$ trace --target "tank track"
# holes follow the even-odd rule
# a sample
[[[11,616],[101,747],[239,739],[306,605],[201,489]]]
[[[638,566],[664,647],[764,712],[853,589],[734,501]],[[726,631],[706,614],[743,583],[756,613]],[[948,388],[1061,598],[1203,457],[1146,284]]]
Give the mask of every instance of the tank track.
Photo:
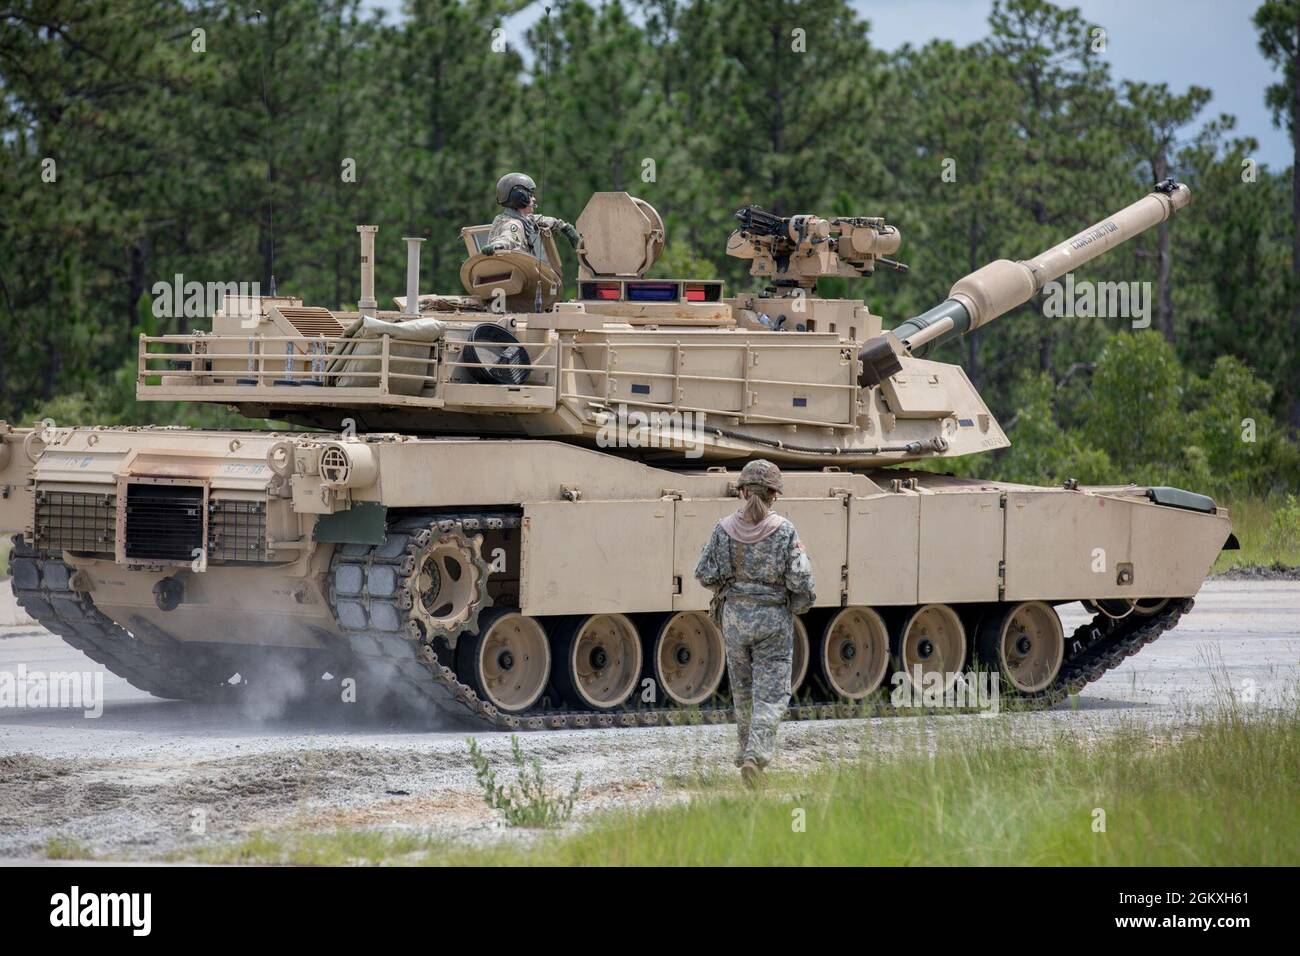
[[[696,708],[652,707],[602,712],[544,709],[509,715],[482,699],[442,660],[410,616],[409,579],[414,573],[415,536],[434,526],[443,532],[459,531],[471,535],[490,528],[519,527],[518,514],[479,513],[470,515],[413,517],[394,522],[383,545],[342,545],[336,552],[330,571],[330,601],[353,654],[381,676],[395,680],[443,713],[478,729],[503,731],[731,723],[731,705],[726,701]],[[1099,614],[1066,638],[1066,658],[1054,683],[1035,695],[1017,694],[1003,683],[1000,694],[1020,710],[1047,709],[1075,694],[1170,629],[1193,604],[1191,598],[1173,600],[1156,614],[1115,619]],[[807,720],[918,713],[915,708],[895,708],[887,703],[796,702],[788,709],[786,719]]]
[[[141,690],[162,698],[215,701],[230,692],[230,687],[203,666],[214,663],[203,650],[181,644],[161,633],[154,635],[160,643],[144,642],[97,609],[88,594],[72,589],[73,570],[63,561],[25,545],[21,536],[15,536],[9,562],[16,602],[43,627],[60,636],[65,642]]]
[[[1026,709],[1047,709],[1080,692],[1084,686],[1097,680],[1176,625],[1183,615],[1194,607],[1193,598],[1171,599],[1165,608],[1153,615],[1131,614],[1118,620],[1101,613],[1066,637],[1066,656],[1056,680],[1046,689],[1036,694],[1023,694],[1004,688],[1001,692],[1011,699],[1023,703]]]

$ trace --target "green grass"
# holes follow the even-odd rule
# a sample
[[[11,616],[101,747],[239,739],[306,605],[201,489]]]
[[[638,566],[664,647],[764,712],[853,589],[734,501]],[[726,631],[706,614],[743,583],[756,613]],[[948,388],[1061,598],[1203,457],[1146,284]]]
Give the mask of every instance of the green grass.
[[[381,831],[261,835],[203,857],[215,862],[356,863],[388,862],[457,865],[1220,865],[1297,864],[1300,851],[1300,711],[1242,714],[1235,706],[1215,719],[1177,731],[1133,726],[1089,746],[1067,728],[1042,745],[1028,746],[1002,721],[980,722],[962,738],[926,738],[921,723],[912,749],[881,758],[867,741],[862,758],[807,775],[774,774],[761,794],[743,792],[729,776],[724,784],[704,783],[687,804],[603,815],[571,833],[475,848]],[[1093,830],[1098,809],[1105,812],[1105,833]]]
[[[439,844],[424,835],[377,830],[349,830],[331,832],[283,834],[257,833],[235,844],[204,848],[194,852],[181,852],[170,856],[173,861],[188,860],[218,864],[265,864],[329,866],[389,864],[420,861]]]
[[[85,844],[72,837],[52,836],[46,840],[44,847],[44,854],[47,859],[54,860],[72,860],[77,859],[84,860],[93,858],[93,855]]]
[[[1264,499],[1242,499],[1226,503],[1241,550],[1222,553],[1213,568],[1216,572],[1235,567],[1283,565],[1289,567],[1300,567],[1300,534],[1296,531],[1300,522],[1300,514],[1293,500],[1289,506],[1286,498],[1277,496]]]
[[[8,577],[8,559],[12,544],[9,535],[0,535],[0,578]]]

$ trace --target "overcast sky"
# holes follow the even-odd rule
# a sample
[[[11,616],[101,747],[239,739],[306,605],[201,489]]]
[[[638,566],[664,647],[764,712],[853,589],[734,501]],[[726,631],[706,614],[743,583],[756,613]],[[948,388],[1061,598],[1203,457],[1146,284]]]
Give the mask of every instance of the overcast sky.
[[[1237,133],[1252,136],[1260,142],[1259,161],[1280,169],[1291,165],[1292,149],[1286,132],[1274,126],[1264,102],[1264,87],[1278,79],[1258,50],[1256,33],[1250,21],[1258,3],[1253,0],[1076,0],[1059,6],[1078,6],[1085,18],[1106,28],[1112,78],[1166,83],[1177,93],[1195,83],[1212,89],[1214,96],[1204,115],[1208,118],[1224,112],[1237,116]],[[992,0],[849,0],[870,25],[873,44],[890,51],[908,42],[918,46],[938,37],[964,46],[985,37]],[[538,1],[506,23],[510,44],[521,48],[525,29],[541,15],[544,3]],[[402,0],[369,0],[371,5],[398,15]]]

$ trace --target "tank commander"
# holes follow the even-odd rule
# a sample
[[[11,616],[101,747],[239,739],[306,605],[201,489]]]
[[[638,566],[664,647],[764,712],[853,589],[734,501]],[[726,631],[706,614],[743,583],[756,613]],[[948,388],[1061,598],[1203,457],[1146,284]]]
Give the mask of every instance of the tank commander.
[[[763,770],[774,757],[779,724],[790,699],[795,615],[806,612],[815,601],[812,567],[792,523],[770,509],[783,488],[782,474],[775,464],[761,459],[745,464],[737,484],[743,507],[719,521],[695,568],[695,578],[714,593],[710,614],[723,632],[738,735],[737,765],[747,786],[757,787]]]
[[[495,217],[487,241],[480,251],[489,255],[507,251],[523,251],[545,261],[540,231],[544,228],[562,233],[576,249],[582,237],[574,226],[558,218],[536,215],[536,184],[529,176],[518,172],[507,174],[498,180],[496,188],[497,203],[505,209]]]

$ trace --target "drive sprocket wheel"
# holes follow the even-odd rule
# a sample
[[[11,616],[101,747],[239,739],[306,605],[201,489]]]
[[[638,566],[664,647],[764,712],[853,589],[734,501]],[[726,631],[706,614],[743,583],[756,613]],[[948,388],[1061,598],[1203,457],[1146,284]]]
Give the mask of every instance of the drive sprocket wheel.
[[[468,535],[459,525],[446,530],[425,529],[415,534],[409,546],[411,564],[407,587],[411,603],[410,618],[421,627],[425,643],[441,637],[454,645],[454,638],[463,631],[472,631],[477,628],[480,612],[493,603],[487,591],[489,568],[481,553],[482,535]]]

